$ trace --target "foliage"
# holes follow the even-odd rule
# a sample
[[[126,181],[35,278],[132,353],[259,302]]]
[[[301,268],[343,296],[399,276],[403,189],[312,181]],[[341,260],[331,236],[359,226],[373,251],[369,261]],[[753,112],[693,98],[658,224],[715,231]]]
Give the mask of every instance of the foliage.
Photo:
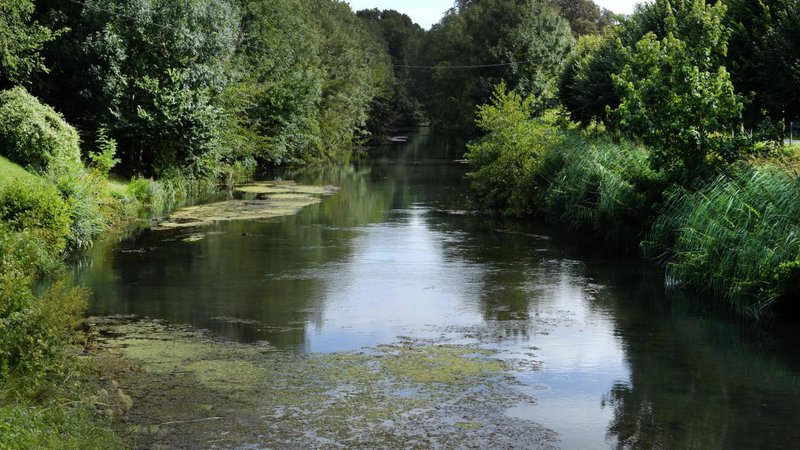
[[[575,36],[592,35],[601,33],[620,18],[606,8],[601,8],[591,0],[550,0],[552,4],[556,7],[561,16],[569,21],[572,31]]]
[[[58,36],[61,31],[54,31],[41,25],[32,19],[35,8],[33,0],[3,0],[0,4],[0,89],[17,84],[25,84],[30,81],[30,77],[33,73],[46,70],[40,51],[44,45]]]
[[[492,104],[479,107],[479,127],[490,133],[469,146],[468,157],[472,170],[468,176],[480,206],[485,209],[515,216],[538,215],[552,223],[563,223],[570,227],[587,229],[610,238],[629,238],[641,234],[658,201],[663,182],[648,166],[648,151],[629,143],[615,143],[552,124],[552,113],[541,119],[533,119],[532,97],[524,99],[514,92],[507,93],[504,85],[497,87]]]
[[[0,318],[0,380],[7,381],[12,374],[17,380],[24,379],[27,385],[19,388],[37,389],[50,377],[62,373],[65,360],[63,350],[82,317],[88,295],[85,289],[77,288],[67,289],[62,285],[56,285],[40,298],[35,298],[31,292],[26,278],[16,271],[7,271],[0,276]]]
[[[232,133],[225,132],[226,140],[244,140],[243,155],[277,164],[310,157],[320,151],[319,125],[315,119],[321,97],[322,86],[325,75],[318,56],[323,38],[310,21],[309,10],[303,1],[280,1],[247,2],[242,10],[243,40],[237,61],[243,74],[241,80],[226,89],[225,102],[233,126],[228,128]]]
[[[0,405],[0,449],[34,449],[38,448],[59,449],[92,449],[103,450],[113,448],[126,448],[104,421],[98,421],[90,407],[84,404],[72,405],[63,405],[56,402],[49,402],[44,404],[26,404]]]
[[[605,37],[584,36],[579,39],[577,47],[568,60],[559,82],[559,99],[564,107],[566,107],[572,119],[586,126],[593,122],[608,122],[608,108],[615,109],[620,105],[620,95],[612,79],[612,74],[620,73],[626,61],[625,49],[616,32],[610,32]]]
[[[737,91],[747,97],[744,119],[747,127],[755,127],[766,118],[776,121],[800,117],[800,105],[796,93],[800,87],[800,78],[796,69],[800,15],[800,3],[796,0],[763,0],[756,2],[745,0],[726,0],[728,8],[724,22],[731,31],[728,56],[726,65]]]
[[[767,313],[778,300],[797,298],[800,293],[800,183],[796,169],[775,163],[759,163],[754,166],[744,168],[732,177],[721,176],[699,191],[677,189],[670,193],[661,215],[652,227],[650,236],[644,245],[646,255],[666,262],[668,278],[730,301],[737,310],[759,317]]]
[[[59,70],[58,77],[50,77],[39,87],[47,100],[60,107],[71,121],[88,131],[105,127],[118,144],[119,155],[127,172],[153,173],[172,166],[181,166],[214,177],[221,150],[215,138],[221,123],[221,112],[216,103],[218,95],[231,79],[230,64],[238,38],[239,24],[238,9],[226,0],[192,0],[168,1],[128,0],[100,1],[90,0],[79,4],[45,1],[40,9],[42,17],[72,29],[64,38],[45,53]]]
[[[436,67],[431,73],[421,76],[419,83],[424,88],[425,102],[434,123],[447,129],[470,130],[475,118],[475,106],[489,101],[495,85],[502,81],[523,96],[532,95],[540,100],[537,106],[547,105],[556,95],[556,82],[574,42],[568,23],[545,0],[488,0],[479,2],[460,2],[458,7],[448,12],[439,24],[433,26],[423,51],[423,62]],[[461,66],[484,66],[465,69]]]
[[[537,206],[534,202],[537,178],[545,151],[557,144],[557,134],[551,129],[539,125],[532,118],[534,111],[534,99],[530,96],[524,98],[515,91],[507,91],[507,87],[501,83],[495,90],[491,103],[478,108],[478,126],[489,133],[479,140],[468,145],[467,158],[472,169],[468,176],[471,186],[482,209],[519,216],[533,213]]]
[[[116,141],[108,136],[108,132],[105,128],[101,128],[98,132],[98,135],[96,143],[97,151],[89,155],[89,158],[93,167],[102,175],[107,177],[113,167],[122,161],[116,157],[117,145]]]
[[[408,16],[393,10],[384,10],[372,9],[359,11],[356,15],[365,22],[377,40],[382,43],[392,62],[394,82],[392,95],[386,98],[383,102],[373,105],[370,116],[369,130],[377,134],[386,128],[418,126],[427,120],[421,102],[413,93],[414,76],[410,67],[416,64],[425,38],[425,31]]]
[[[586,133],[573,130],[562,130],[563,138],[560,145],[548,152],[543,164],[541,177],[545,180],[537,202],[542,213],[550,223],[562,223],[572,228],[587,230],[607,239],[635,244],[637,239],[641,238],[655,214],[665,181],[651,170],[648,162],[649,152],[642,147],[625,141],[613,142],[604,137],[590,137]]]
[[[64,201],[55,187],[44,181],[40,181],[32,183],[16,180],[4,186],[0,193],[0,221],[10,229],[15,231],[34,230],[42,237],[55,254],[61,253],[66,245],[66,239],[70,232],[70,212],[69,205]]]
[[[54,164],[66,164],[79,162],[80,158],[79,138],[77,132],[57,113],[50,107],[41,103],[20,86],[12,89],[0,92],[0,151],[13,161],[24,166],[28,166],[40,171],[44,171]]]
[[[653,146],[652,162],[655,169],[668,171],[675,180],[688,181],[716,159],[731,162],[740,156],[735,149],[729,152],[723,149],[734,130],[742,108],[725,67],[715,65],[713,54],[725,50],[717,48],[725,45],[720,21],[725,8],[719,7],[706,8],[702,3],[695,3],[695,9],[687,13],[688,18],[697,23],[694,32],[704,25],[708,30],[701,41],[686,42],[671,31],[660,42],[652,32],[637,43],[628,63],[619,75],[612,77],[622,92],[622,102],[612,114],[617,126],[628,135],[639,138]],[[668,24],[676,21],[668,17]],[[679,32],[675,25],[674,33]]]
[[[586,39],[571,60],[561,80],[561,100],[569,110],[572,118],[586,125],[594,121],[602,121],[615,130],[652,146],[651,163],[656,170],[665,170],[675,181],[686,183],[708,174],[714,168],[736,160],[751,150],[752,144],[742,136],[734,136],[741,123],[742,104],[723,64],[727,51],[728,31],[723,22],[726,8],[724,3],[708,4],[703,0],[658,0],[652,3],[639,6],[632,17],[599,41]]]
[[[364,23],[355,16],[346,4],[328,0],[311,0],[308,5],[317,13],[312,15],[314,22],[325,39],[319,55],[321,63],[326,73],[318,116],[323,149],[341,150],[361,142],[366,136],[365,128],[371,103],[377,98],[391,96],[392,75],[389,58],[380,44],[376,42]]]

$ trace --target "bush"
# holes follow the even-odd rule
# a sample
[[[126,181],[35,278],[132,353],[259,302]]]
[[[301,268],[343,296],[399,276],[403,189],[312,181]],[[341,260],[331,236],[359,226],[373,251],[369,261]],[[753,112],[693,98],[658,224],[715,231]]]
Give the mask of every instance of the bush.
[[[101,208],[102,199],[105,195],[103,189],[107,178],[94,172],[89,172],[80,165],[76,165],[72,167],[63,167],[59,173],[49,173],[50,177],[57,187],[62,197],[66,199],[70,212],[70,230],[67,236],[68,250],[81,250],[91,247],[94,238],[107,228],[107,223]]]
[[[117,150],[117,141],[108,136],[108,131],[104,128],[98,129],[98,136],[96,141],[97,151],[88,155],[93,167],[106,178],[110,172],[121,160],[116,158]]]
[[[33,278],[57,272],[61,265],[60,254],[54,251],[53,247],[48,245],[37,230],[12,231],[0,221],[0,253],[3,257],[0,261],[0,274],[10,270],[19,270],[23,273]]]
[[[653,225],[649,239],[644,244],[645,254],[666,263],[668,277],[675,282],[687,285],[727,300],[739,311],[758,317],[768,313],[777,300],[800,296],[800,181],[796,172],[774,163],[764,163],[742,169],[732,177],[721,176],[698,191],[677,189],[670,193],[662,214]]]
[[[20,86],[0,93],[0,151],[11,160],[21,165],[43,171],[56,162],[78,163],[80,159],[79,137],[76,131],[62,117],[50,107],[41,103]]]
[[[90,406],[82,404],[71,406],[51,402],[44,405],[30,405],[17,403],[10,405],[0,405],[0,449],[34,449],[38,448],[55,449],[109,449],[127,447],[114,434],[105,421],[99,421],[95,416]]]
[[[628,143],[614,143],[606,139],[591,138],[584,133],[555,125],[552,112],[539,119],[532,119],[532,98],[524,99],[514,92],[506,93],[502,84],[496,91],[492,104],[480,107],[478,125],[490,134],[470,145],[467,157],[473,169],[468,175],[478,203],[483,209],[515,216],[539,214],[552,223],[560,222],[574,228],[583,228],[611,237],[631,238],[641,236],[659,198],[663,182],[648,166],[648,153],[644,148]]]
[[[58,283],[50,289],[40,298],[35,298],[31,290],[29,278],[17,270],[8,270],[0,274],[0,384],[6,384],[13,375],[19,389],[34,390],[40,386],[51,376],[62,373],[64,369],[64,348],[71,339],[85,309],[88,293],[85,288],[66,288],[64,283]]]
[[[0,191],[0,220],[6,224],[9,229],[18,231],[29,230],[34,230],[39,233],[54,254],[58,254],[64,251],[67,237],[70,233],[71,222],[69,205],[63,200],[56,188],[44,181],[30,182],[24,182],[15,179]]]
[[[540,170],[544,153],[550,148],[556,145],[560,137],[554,128],[543,126],[531,118],[534,110],[532,97],[524,98],[515,92],[507,92],[504,84],[500,84],[496,89],[490,104],[478,107],[478,126],[489,133],[486,136],[468,146],[467,158],[473,171],[467,175],[476,197],[477,201],[484,210],[517,216],[532,214],[536,209],[535,201],[536,177]]]

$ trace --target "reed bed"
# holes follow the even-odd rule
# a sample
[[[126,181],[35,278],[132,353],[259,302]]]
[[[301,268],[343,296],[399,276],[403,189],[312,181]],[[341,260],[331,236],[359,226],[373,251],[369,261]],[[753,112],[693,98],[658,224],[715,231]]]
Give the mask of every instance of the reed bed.
[[[645,255],[666,262],[668,280],[675,284],[686,285],[728,301],[740,312],[759,317],[767,315],[778,300],[796,298],[800,292],[800,180],[796,169],[789,164],[777,162],[757,162],[742,168],[734,176],[720,176],[701,189],[694,191],[676,189],[669,193],[662,212],[652,227],[648,240],[643,243]]]

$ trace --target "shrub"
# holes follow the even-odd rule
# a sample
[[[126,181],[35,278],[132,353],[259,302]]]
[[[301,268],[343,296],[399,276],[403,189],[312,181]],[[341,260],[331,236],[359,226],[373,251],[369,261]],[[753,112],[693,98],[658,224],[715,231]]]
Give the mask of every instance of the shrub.
[[[47,291],[40,299],[35,298],[30,288],[30,280],[17,270],[8,270],[0,274],[0,384],[4,384],[12,376],[21,384],[18,388],[34,390],[45,382],[48,377],[61,373],[64,368],[64,348],[73,336],[76,326],[80,322],[88,294],[85,288],[66,288],[66,284],[58,283]]]
[[[62,253],[65,248],[67,237],[70,233],[71,222],[69,205],[62,198],[56,188],[44,181],[28,182],[14,180],[3,188],[0,192],[0,221],[4,222],[12,231],[35,230],[39,232],[54,254]]]
[[[480,107],[478,125],[490,134],[469,145],[467,156],[473,170],[468,175],[478,203],[484,209],[515,216],[538,214],[553,223],[560,222],[574,228],[583,228],[612,237],[632,238],[641,236],[659,198],[663,182],[648,165],[648,153],[644,148],[628,143],[614,143],[606,139],[592,138],[584,133],[554,124],[557,114],[551,112],[538,119],[531,119],[533,98],[524,99],[514,92],[506,93],[502,84],[496,91],[492,104]]]
[[[478,202],[482,209],[518,216],[534,213],[536,208],[534,203],[536,175],[539,171],[544,153],[560,138],[554,129],[541,125],[531,118],[534,110],[532,97],[524,98],[514,91],[507,92],[504,84],[500,84],[496,89],[490,104],[479,106],[477,125],[489,134],[468,146],[467,158],[473,171],[467,175]]]
[[[30,167],[43,172],[54,162],[65,162],[78,163],[80,159],[79,137],[76,131],[62,117],[50,107],[41,103],[20,86],[0,93],[0,150],[11,160],[23,166]]]
[[[88,155],[92,165],[100,174],[107,177],[110,172],[121,160],[116,158],[117,148],[117,141],[108,136],[108,131],[104,128],[98,129],[98,136],[96,141],[97,151]]]
[[[36,230],[13,231],[0,221],[0,253],[3,257],[0,261],[0,273],[10,270],[19,270],[31,277],[37,277],[57,272],[61,264],[60,255],[42,239],[41,233]]]
[[[58,174],[50,173],[50,177],[56,185],[61,195],[65,199],[70,211],[70,230],[67,236],[68,250],[81,250],[91,247],[94,238],[107,228],[107,223],[101,207],[104,186],[106,182],[105,177],[96,173],[87,171],[80,164],[70,168],[65,167]]]

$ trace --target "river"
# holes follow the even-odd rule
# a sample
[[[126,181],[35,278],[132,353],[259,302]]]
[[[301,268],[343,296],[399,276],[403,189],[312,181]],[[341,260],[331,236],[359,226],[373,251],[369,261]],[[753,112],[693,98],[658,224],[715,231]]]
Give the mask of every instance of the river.
[[[507,417],[535,422],[557,433],[557,445],[563,448],[800,448],[800,360],[797,335],[787,324],[771,327],[739,320],[707,306],[709,301],[673,293],[666,295],[660,271],[634,256],[617,256],[613,250],[593,248],[592,241],[569,232],[480,217],[467,211],[466,165],[457,162],[464,154],[464,145],[433,135],[426,129],[411,134],[408,142],[388,145],[330,167],[277,172],[269,175],[312,185],[336,185],[341,190],[297,214],[268,220],[221,222],[202,230],[202,239],[184,239],[196,230],[156,231],[145,229],[125,241],[99,244],[77,269],[77,278],[93,290],[92,315],[133,314],[210,330],[214,335],[242,343],[263,341],[288,352],[304,355],[354,351],[408,339],[469,345],[498,351],[497,358],[524,362],[528,370],[514,370],[514,388],[536,400],[514,404],[504,410]]]

